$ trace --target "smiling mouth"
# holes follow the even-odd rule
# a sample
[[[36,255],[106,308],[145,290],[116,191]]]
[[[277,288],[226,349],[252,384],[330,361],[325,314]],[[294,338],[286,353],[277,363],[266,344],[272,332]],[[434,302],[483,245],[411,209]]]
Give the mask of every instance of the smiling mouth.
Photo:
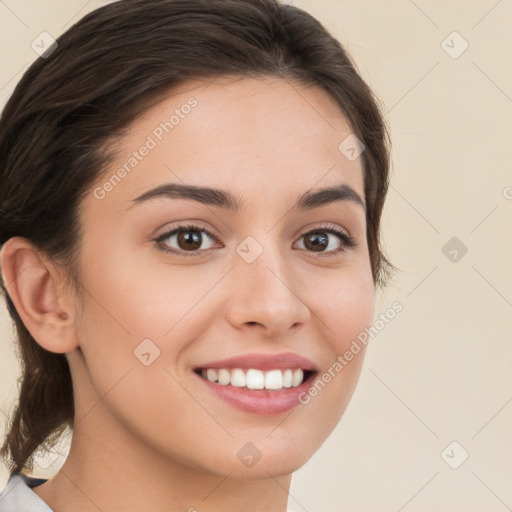
[[[316,374],[316,371],[306,370],[299,368],[273,369],[265,371],[254,368],[197,368],[193,371],[204,379],[221,386],[227,386],[240,388],[248,390],[268,390],[277,391],[285,389],[297,387],[309,380]]]

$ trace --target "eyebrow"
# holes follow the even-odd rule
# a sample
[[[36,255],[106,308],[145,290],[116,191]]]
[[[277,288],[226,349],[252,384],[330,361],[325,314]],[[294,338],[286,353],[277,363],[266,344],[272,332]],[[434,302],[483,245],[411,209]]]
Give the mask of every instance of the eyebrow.
[[[149,190],[134,199],[130,207],[156,198],[183,199],[195,201],[207,205],[223,208],[238,214],[242,208],[242,201],[227,191],[215,188],[173,183],[168,183]],[[366,207],[364,202],[360,196],[353,188],[346,184],[339,184],[341,185],[315,190],[310,190],[299,196],[292,210],[308,210],[341,201],[349,201],[359,205],[365,209]]]

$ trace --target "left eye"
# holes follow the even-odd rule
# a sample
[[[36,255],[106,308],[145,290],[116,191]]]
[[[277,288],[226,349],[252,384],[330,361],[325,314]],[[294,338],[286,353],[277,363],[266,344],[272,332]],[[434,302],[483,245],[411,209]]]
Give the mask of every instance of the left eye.
[[[299,240],[302,241],[303,248],[310,251],[320,253],[336,254],[356,245],[354,239],[347,234],[337,228],[332,227],[330,228],[321,228],[310,231],[302,235]]]

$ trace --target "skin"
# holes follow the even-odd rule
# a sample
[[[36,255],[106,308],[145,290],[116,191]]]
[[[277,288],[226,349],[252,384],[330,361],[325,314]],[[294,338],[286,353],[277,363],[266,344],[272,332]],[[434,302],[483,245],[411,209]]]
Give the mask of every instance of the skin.
[[[337,147],[352,130],[333,100],[322,89],[273,78],[187,82],[169,93],[135,122],[118,147],[119,155],[95,186],[102,186],[164,119],[193,96],[199,104],[101,200],[91,193],[83,200],[81,214],[84,236],[80,254],[81,286],[77,297],[68,289],[54,264],[22,237],[11,238],[2,250],[3,279],[23,321],[37,342],[51,352],[66,353],[75,386],[75,429],[69,454],[59,473],[33,491],[57,511],[174,510],[285,512],[292,472],[302,466],[324,442],[345,411],[360,375],[364,348],[306,405],[298,405],[288,413],[264,415],[244,412],[217,398],[192,372],[193,366],[239,354],[293,352],[311,359],[322,372],[327,370],[373,320],[375,291],[368,252],[364,207],[346,200],[303,212],[291,210],[299,195],[309,190],[346,183],[364,199],[362,158],[350,162]],[[157,185],[172,182],[217,187],[240,197],[243,210],[238,214],[189,200],[161,198],[133,205],[133,199]],[[203,256],[179,256],[160,251],[153,240],[173,227],[195,221],[219,240],[202,239]],[[332,256],[306,249],[304,234],[330,223],[354,237],[358,245]],[[250,235],[264,250],[250,265],[236,253],[237,246]],[[147,367],[133,354],[143,339],[151,339],[161,354]],[[250,441],[263,456],[252,468],[241,463],[236,453]],[[329,250],[337,250],[344,243],[331,233]],[[166,242],[175,250],[181,249],[176,236]]]

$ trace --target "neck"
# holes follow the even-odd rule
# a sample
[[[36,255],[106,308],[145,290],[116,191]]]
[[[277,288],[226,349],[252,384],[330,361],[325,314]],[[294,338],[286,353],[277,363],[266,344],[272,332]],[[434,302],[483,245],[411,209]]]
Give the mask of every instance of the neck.
[[[265,477],[251,480],[247,479],[233,478],[232,471],[214,473],[201,467],[192,467],[189,461],[180,461],[164,455],[160,451],[142,444],[141,440],[125,429],[119,428],[114,419],[106,414],[100,403],[89,417],[75,425],[69,454],[64,464],[55,476],[32,490],[56,512],[87,512],[133,510],[160,512],[238,512],[245,509],[254,512],[286,512],[291,475],[272,476],[270,472],[264,472]]]

